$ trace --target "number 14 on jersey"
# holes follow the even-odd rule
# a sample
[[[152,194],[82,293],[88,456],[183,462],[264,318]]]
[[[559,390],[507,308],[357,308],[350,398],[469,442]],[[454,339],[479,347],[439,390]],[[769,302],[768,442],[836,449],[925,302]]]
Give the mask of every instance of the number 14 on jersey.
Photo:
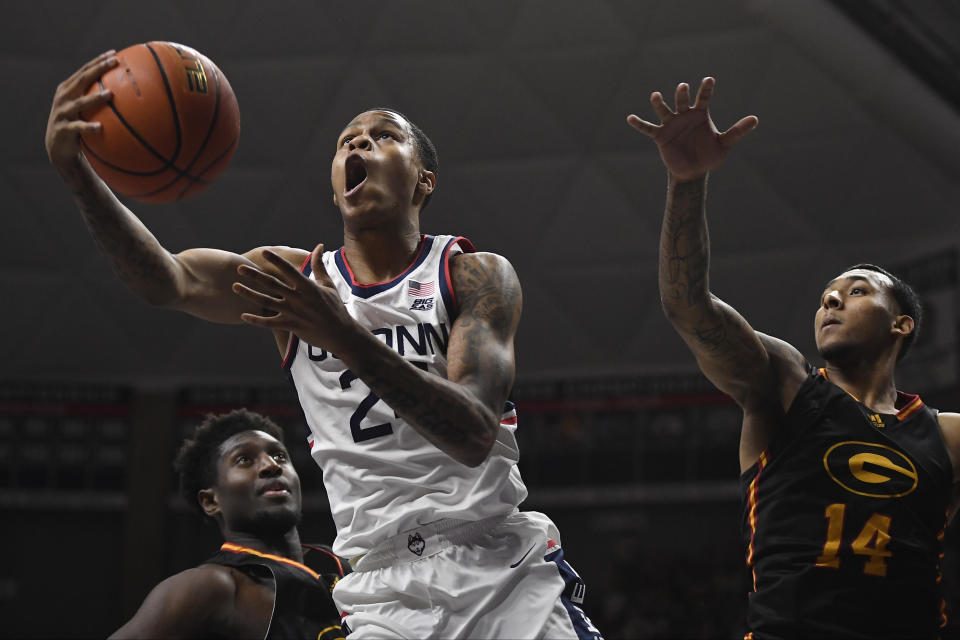
[[[886,558],[892,556],[892,552],[888,551],[887,547],[891,539],[889,532],[891,521],[889,516],[873,513],[851,544],[854,553],[868,557],[864,567],[864,574],[885,577],[887,573]],[[840,564],[839,552],[842,541],[846,504],[836,503],[828,506],[825,511],[827,522],[827,533],[822,555],[817,558],[816,566],[827,568],[839,568]]]

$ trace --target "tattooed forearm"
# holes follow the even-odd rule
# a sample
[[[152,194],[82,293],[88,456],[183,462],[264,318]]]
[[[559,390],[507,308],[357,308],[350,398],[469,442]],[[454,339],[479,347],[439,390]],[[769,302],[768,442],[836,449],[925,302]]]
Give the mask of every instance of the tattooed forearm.
[[[457,444],[464,442],[468,438],[469,421],[464,420],[459,427],[443,412],[443,401],[438,402],[443,391],[439,388],[442,384],[441,379],[434,376],[432,380],[428,378],[426,382],[429,387],[424,394],[415,393],[395,378],[382,375],[374,375],[370,381],[371,386],[390,407],[409,422],[424,429],[444,441]]]
[[[150,298],[159,297],[165,289],[173,286],[175,276],[172,271],[173,262],[169,254],[149,231],[112,193],[100,180],[95,179],[85,161],[66,171],[65,176],[74,199],[83,216],[84,220],[100,251],[109,261],[114,272],[127,287]]]
[[[705,210],[706,182],[705,178],[688,182],[670,182],[660,241],[659,284],[662,304],[669,319],[696,356],[702,370],[718,387],[739,399],[745,398],[757,388],[758,379],[765,375],[766,354],[754,331],[736,311],[711,294],[709,288],[710,249]]]
[[[373,349],[358,349],[344,358],[352,370],[401,417],[426,438],[455,459],[472,466],[484,460],[499,432],[499,417],[514,379],[513,338],[519,319],[521,304],[520,288],[512,269],[506,261],[490,254],[472,254],[458,257],[451,267],[451,275],[459,312],[451,330],[447,351],[447,379],[416,369],[378,341]]]
[[[469,464],[483,459],[477,459],[476,448],[490,437],[490,420],[463,389],[447,380],[435,375],[423,373],[395,354],[379,349],[363,352],[350,363],[351,367],[378,396],[402,418],[438,447],[456,459]]]
[[[660,243],[660,286],[662,299],[669,312],[679,311],[677,305],[692,306],[703,301],[708,293],[709,245],[704,209],[706,182],[706,177],[700,180],[682,183],[670,183]]]

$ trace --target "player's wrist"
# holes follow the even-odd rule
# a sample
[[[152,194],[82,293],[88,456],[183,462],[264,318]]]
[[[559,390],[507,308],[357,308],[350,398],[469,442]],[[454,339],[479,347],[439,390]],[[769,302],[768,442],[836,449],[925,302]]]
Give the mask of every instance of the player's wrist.
[[[100,179],[93,171],[82,152],[78,151],[75,155],[62,158],[55,160],[51,159],[52,164],[68,187],[74,192],[92,188]]]
[[[68,182],[75,181],[83,168],[82,157],[82,153],[78,150],[76,154],[70,155],[50,155],[49,158],[51,164],[60,175],[64,181]]]
[[[376,344],[380,341],[351,317],[348,317],[348,321],[344,323],[333,340],[329,341],[329,350],[346,363],[357,361],[359,356]]]
[[[675,187],[696,184],[705,182],[709,175],[709,170],[705,170],[701,172],[678,173],[668,169],[668,186]]]

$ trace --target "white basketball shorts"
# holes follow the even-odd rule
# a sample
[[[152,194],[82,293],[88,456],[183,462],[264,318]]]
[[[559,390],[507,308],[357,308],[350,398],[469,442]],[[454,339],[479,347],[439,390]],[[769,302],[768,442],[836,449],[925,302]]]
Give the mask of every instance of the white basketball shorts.
[[[581,608],[585,592],[584,583],[564,558],[555,525],[543,513],[519,511],[475,522],[443,520],[388,538],[355,562],[354,572],[339,581],[332,594],[344,617],[350,640],[367,638],[414,639],[441,638],[580,639],[603,640]]]

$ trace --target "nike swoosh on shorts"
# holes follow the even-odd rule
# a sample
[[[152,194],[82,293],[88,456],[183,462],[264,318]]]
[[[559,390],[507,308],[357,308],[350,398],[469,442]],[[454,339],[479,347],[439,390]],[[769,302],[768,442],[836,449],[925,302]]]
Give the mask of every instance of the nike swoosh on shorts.
[[[534,549],[536,545],[535,545],[529,549],[517,562],[511,565],[510,564],[510,568],[516,568],[527,556]]]

